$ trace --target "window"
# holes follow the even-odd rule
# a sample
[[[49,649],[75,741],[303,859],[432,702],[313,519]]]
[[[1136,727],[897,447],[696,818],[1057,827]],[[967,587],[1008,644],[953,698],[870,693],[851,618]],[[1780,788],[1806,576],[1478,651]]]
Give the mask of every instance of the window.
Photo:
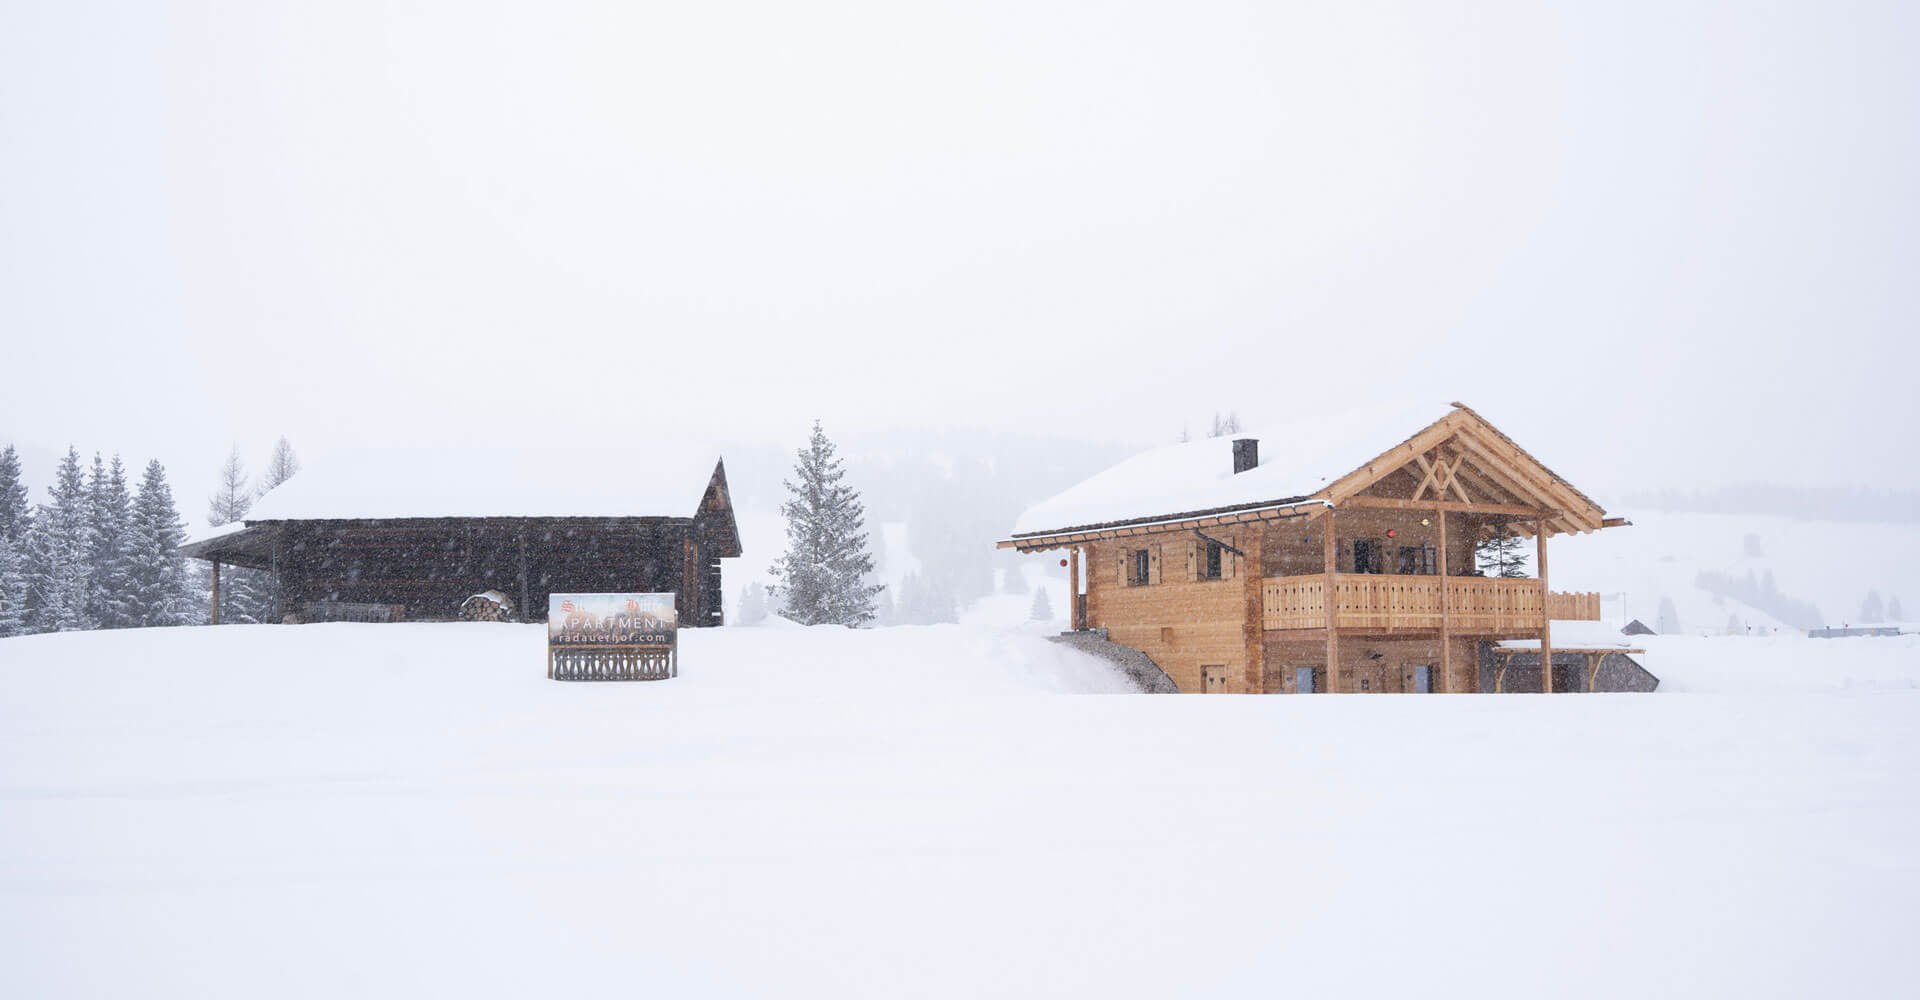
[[[1318,678],[1319,672],[1311,666],[1301,666],[1295,668],[1295,693],[1300,694],[1317,693],[1320,689]]]
[[[1437,551],[1431,543],[1418,546],[1403,546],[1399,548],[1398,557],[1399,564],[1398,573],[1405,575],[1437,575]]]
[[[1225,552],[1220,544],[1208,541],[1204,543],[1199,562],[1198,577],[1204,580],[1217,580],[1222,578],[1223,562]]]
[[[1413,677],[1412,692],[1417,693],[1433,693],[1432,681],[1434,668],[1430,665],[1420,665],[1413,668]]]
[[[1142,549],[1133,551],[1131,563],[1130,585],[1137,586],[1145,585],[1150,582],[1151,564],[1149,550]]]
[[[1373,540],[1356,540],[1353,544],[1353,565],[1352,572],[1358,574],[1376,574],[1384,572],[1384,568],[1378,547]]]

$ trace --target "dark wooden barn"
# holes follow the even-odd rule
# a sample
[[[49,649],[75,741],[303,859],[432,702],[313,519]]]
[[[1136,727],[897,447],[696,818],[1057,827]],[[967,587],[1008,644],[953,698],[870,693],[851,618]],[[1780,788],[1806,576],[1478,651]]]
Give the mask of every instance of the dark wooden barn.
[[[631,453],[595,451],[525,453],[383,452],[318,463],[263,498],[242,524],[184,546],[186,554],[212,563],[217,617],[219,574],[224,565],[263,571],[269,583],[273,622],[459,620],[470,597],[492,591],[510,601],[512,619],[543,621],[549,593],[673,592],[682,626],[722,625],[721,559],[742,555],[723,464],[716,456],[665,459],[657,448]]]

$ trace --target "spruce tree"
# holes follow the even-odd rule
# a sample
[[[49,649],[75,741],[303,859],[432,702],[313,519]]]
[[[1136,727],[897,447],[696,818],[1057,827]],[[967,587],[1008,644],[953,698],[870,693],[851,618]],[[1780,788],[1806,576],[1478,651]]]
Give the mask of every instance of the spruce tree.
[[[1887,619],[1890,624],[1902,622],[1904,617],[1899,599],[1896,596],[1889,598],[1887,609]]]
[[[10,444],[0,452],[0,539],[13,540],[17,545],[25,534],[30,516],[29,492],[24,483],[20,463],[15,447]]]
[[[1491,537],[1478,542],[1475,547],[1476,566],[1484,576],[1504,578],[1521,578],[1526,576],[1527,556],[1525,550],[1526,540],[1511,533],[1505,523],[1495,525]]]
[[[301,466],[287,438],[282,436],[278,440],[266,467],[262,473],[256,496],[263,496],[291,478],[300,470]]]
[[[131,624],[148,627],[191,624],[202,620],[192,593],[183,555],[178,550],[186,535],[162,467],[158,460],[149,462],[135,497],[129,535],[128,585]]]
[[[16,541],[5,537],[0,537],[0,638],[25,634],[29,629],[29,619],[26,606],[28,586],[24,555]]]
[[[1862,624],[1880,624],[1886,617],[1886,609],[1878,591],[1870,591],[1863,603],[1860,614]]]
[[[1030,620],[1044,622],[1053,620],[1053,613],[1047,593],[1047,589],[1044,585],[1035,589],[1033,601],[1030,608]]]
[[[88,494],[77,450],[70,447],[58,470],[54,485],[49,488],[50,503],[42,504],[32,521],[27,548],[30,619],[32,630],[42,632],[82,630],[95,627],[88,609],[91,542]]]
[[[777,590],[784,602],[786,616],[804,625],[829,624],[860,626],[874,617],[874,597],[882,588],[864,582],[874,568],[864,524],[864,509],[858,493],[844,483],[844,467],[817,420],[807,448],[798,452],[794,479],[785,483],[790,498],[780,508],[787,521],[788,550],[769,571],[781,581]]]
[[[1674,601],[1669,596],[1663,596],[1659,603],[1656,625],[1656,630],[1659,634],[1666,635],[1680,634],[1683,630]]]
[[[131,504],[123,464],[116,454],[109,468],[96,453],[88,486],[88,503],[90,531],[88,612],[98,628],[125,628],[130,620],[127,605],[127,551]]]

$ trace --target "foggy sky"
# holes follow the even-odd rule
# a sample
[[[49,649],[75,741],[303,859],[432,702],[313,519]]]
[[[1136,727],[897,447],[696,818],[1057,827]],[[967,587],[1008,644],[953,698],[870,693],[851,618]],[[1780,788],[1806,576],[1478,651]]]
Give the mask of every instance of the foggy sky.
[[[232,440],[257,464],[282,432],[310,455],[343,448],[607,435],[625,426],[673,426],[714,438],[798,443],[814,416],[845,432],[917,427],[1014,429],[1156,445],[1230,407],[1255,426],[1300,410],[1429,397],[1475,404],[1579,485],[1608,489],[1766,481],[1920,487],[1913,450],[1920,95],[1912,58],[1920,21],[1912,4],[1165,3],[225,4],[0,2],[0,442],[156,456],[205,479]],[[192,515],[211,479],[175,486]]]

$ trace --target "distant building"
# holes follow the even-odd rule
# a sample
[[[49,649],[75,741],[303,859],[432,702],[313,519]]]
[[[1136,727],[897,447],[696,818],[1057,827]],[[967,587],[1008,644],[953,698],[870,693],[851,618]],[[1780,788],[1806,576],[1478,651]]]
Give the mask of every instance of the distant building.
[[[1497,641],[1536,640],[1533,651],[1506,657],[1532,660],[1533,690],[1588,690],[1605,678],[1627,678],[1639,689],[1658,682],[1625,669],[1576,667],[1623,654],[1619,648],[1555,649],[1549,621],[1600,619],[1600,595],[1548,590],[1547,537],[1625,526],[1468,407],[1456,404],[1396,416],[1384,413],[1353,422],[1316,416],[1273,433],[1177,444],[1134,457],[1028,510],[1000,546],[1026,552],[1065,550],[1073,582],[1070,620],[1076,630],[1104,630],[1109,641],[1147,654],[1181,691],[1223,693],[1485,691],[1480,662]],[[1499,533],[1531,536],[1537,541],[1536,578],[1488,578],[1476,572],[1475,544]],[[1583,683],[1560,683],[1562,652]],[[1543,644],[1554,670],[1539,671]]]
[[[245,521],[183,547],[186,554],[212,563],[217,615],[220,567],[239,566],[269,573],[273,622],[457,620],[470,597],[496,591],[520,621],[545,621],[549,593],[673,593],[683,626],[722,624],[721,560],[742,554],[723,464],[714,452],[672,455],[669,448],[614,448],[540,452],[387,450],[317,462],[261,499]]]
[[[1621,633],[1625,635],[1654,635],[1658,634],[1655,630],[1648,626],[1638,619],[1634,619],[1621,629]]]
[[[1810,630],[1808,634],[1811,638],[1877,637],[1888,637],[1902,635],[1901,629],[1897,626],[1844,626],[1840,627],[1827,627]]]

